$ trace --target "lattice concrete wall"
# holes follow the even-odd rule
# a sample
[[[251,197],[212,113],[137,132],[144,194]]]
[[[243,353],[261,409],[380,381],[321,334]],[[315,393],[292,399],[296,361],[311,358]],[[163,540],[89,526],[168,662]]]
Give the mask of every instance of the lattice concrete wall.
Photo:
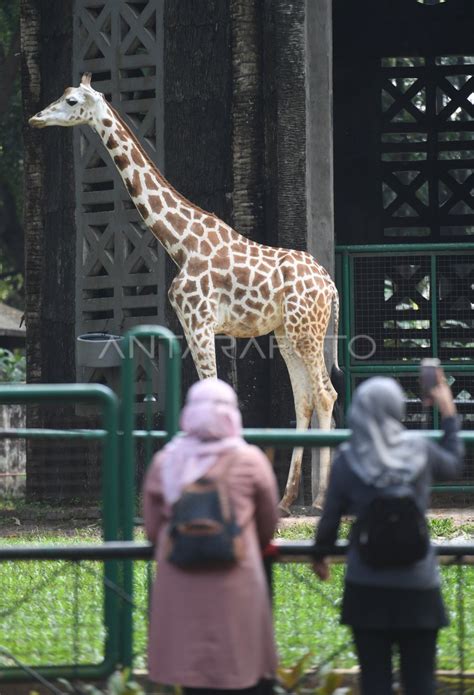
[[[145,227],[99,137],[88,126],[75,130],[75,164],[77,215],[76,314],[76,334],[100,331],[123,334],[133,325],[146,323],[164,323],[165,282],[164,269],[164,252],[156,239]],[[93,75],[93,87],[102,92],[128,123],[149,155],[159,166],[163,166],[163,50],[162,23],[163,0],[76,0],[74,18],[74,42],[73,73],[76,84],[83,72],[88,71]],[[108,382],[111,378],[105,371],[88,369],[78,371],[78,381]]]

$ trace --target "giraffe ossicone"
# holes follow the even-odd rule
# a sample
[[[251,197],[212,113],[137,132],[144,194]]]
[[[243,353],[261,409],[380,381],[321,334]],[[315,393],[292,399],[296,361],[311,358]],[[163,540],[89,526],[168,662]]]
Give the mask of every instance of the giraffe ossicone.
[[[280,351],[287,365],[293,391],[298,429],[307,429],[315,410],[321,429],[329,429],[337,394],[329,376],[324,359],[324,341],[333,309],[335,330],[337,334],[339,303],[337,290],[328,272],[307,252],[266,246],[252,241],[238,233],[223,221],[193,204],[171,186],[145,152],[134,134],[102,94],[91,87],[91,74],[85,72],[79,86],[66,89],[62,97],[28,120],[32,127],[88,125],[97,132],[110,155],[144,223],[159,240],[179,269],[168,290],[169,299],[180,321],[200,379],[216,375],[215,334],[244,338],[257,337],[274,331]],[[303,449],[299,447],[293,451],[286,488],[279,507],[288,514],[297,496],[301,473]],[[320,451],[319,491],[312,505],[321,508],[329,474],[330,452],[326,447]],[[333,339],[333,374],[340,377],[337,359],[337,340]]]

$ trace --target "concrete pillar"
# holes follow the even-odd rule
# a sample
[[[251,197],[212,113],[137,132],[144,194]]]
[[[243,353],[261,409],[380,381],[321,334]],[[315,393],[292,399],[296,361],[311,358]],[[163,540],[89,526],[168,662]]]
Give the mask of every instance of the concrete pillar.
[[[334,258],[334,206],[333,183],[333,86],[332,63],[332,0],[306,0],[306,49],[305,53],[306,93],[306,170],[307,250],[334,276],[335,265]],[[312,450],[312,493],[314,498],[318,485],[318,450]],[[326,339],[325,353],[328,370],[332,365],[332,338]]]

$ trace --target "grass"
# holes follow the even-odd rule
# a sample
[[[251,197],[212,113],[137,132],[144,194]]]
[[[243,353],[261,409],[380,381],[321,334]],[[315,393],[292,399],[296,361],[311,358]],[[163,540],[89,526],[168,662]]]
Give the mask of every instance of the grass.
[[[80,563],[31,561],[0,564],[0,644],[29,665],[52,664],[99,664],[103,658],[106,630],[103,620],[103,573],[101,564],[89,561]],[[282,663],[290,665],[309,650],[313,653],[315,663],[330,661],[333,666],[350,667],[356,663],[348,629],[338,624],[344,574],[344,566],[333,566],[330,582],[323,583],[316,579],[308,565],[287,564],[275,566],[274,574],[274,611],[276,636]],[[460,648],[458,639],[460,596],[462,590],[466,623],[464,643],[466,669],[474,669],[474,567],[444,567],[442,571],[444,596],[452,621],[451,626],[442,631],[439,642],[439,669],[457,669]],[[134,602],[136,668],[146,666],[147,600],[150,567],[145,561],[135,564]],[[96,528],[83,528],[73,534],[32,531],[4,541],[10,543],[53,543],[60,544],[100,542],[100,531]],[[473,526],[456,527],[452,519],[431,519],[431,531],[434,538],[450,538],[462,534],[472,538]],[[290,539],[312,538],[314,531],[313,523],[309,522],[285,528],[278,536]],[[346,537],[349,527],[346,523],[341,530]]]

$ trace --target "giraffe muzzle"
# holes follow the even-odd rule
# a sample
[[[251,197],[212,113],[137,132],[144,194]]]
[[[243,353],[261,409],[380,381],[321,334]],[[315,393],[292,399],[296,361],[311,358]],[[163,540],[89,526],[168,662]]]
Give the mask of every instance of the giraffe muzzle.
[[[40,116],[40,114],[36,114],[36,115],[31,117],[28,121],[29,125],[36,128],[41,128],[46,127],[47,124],[45,120],[43,120]]]

